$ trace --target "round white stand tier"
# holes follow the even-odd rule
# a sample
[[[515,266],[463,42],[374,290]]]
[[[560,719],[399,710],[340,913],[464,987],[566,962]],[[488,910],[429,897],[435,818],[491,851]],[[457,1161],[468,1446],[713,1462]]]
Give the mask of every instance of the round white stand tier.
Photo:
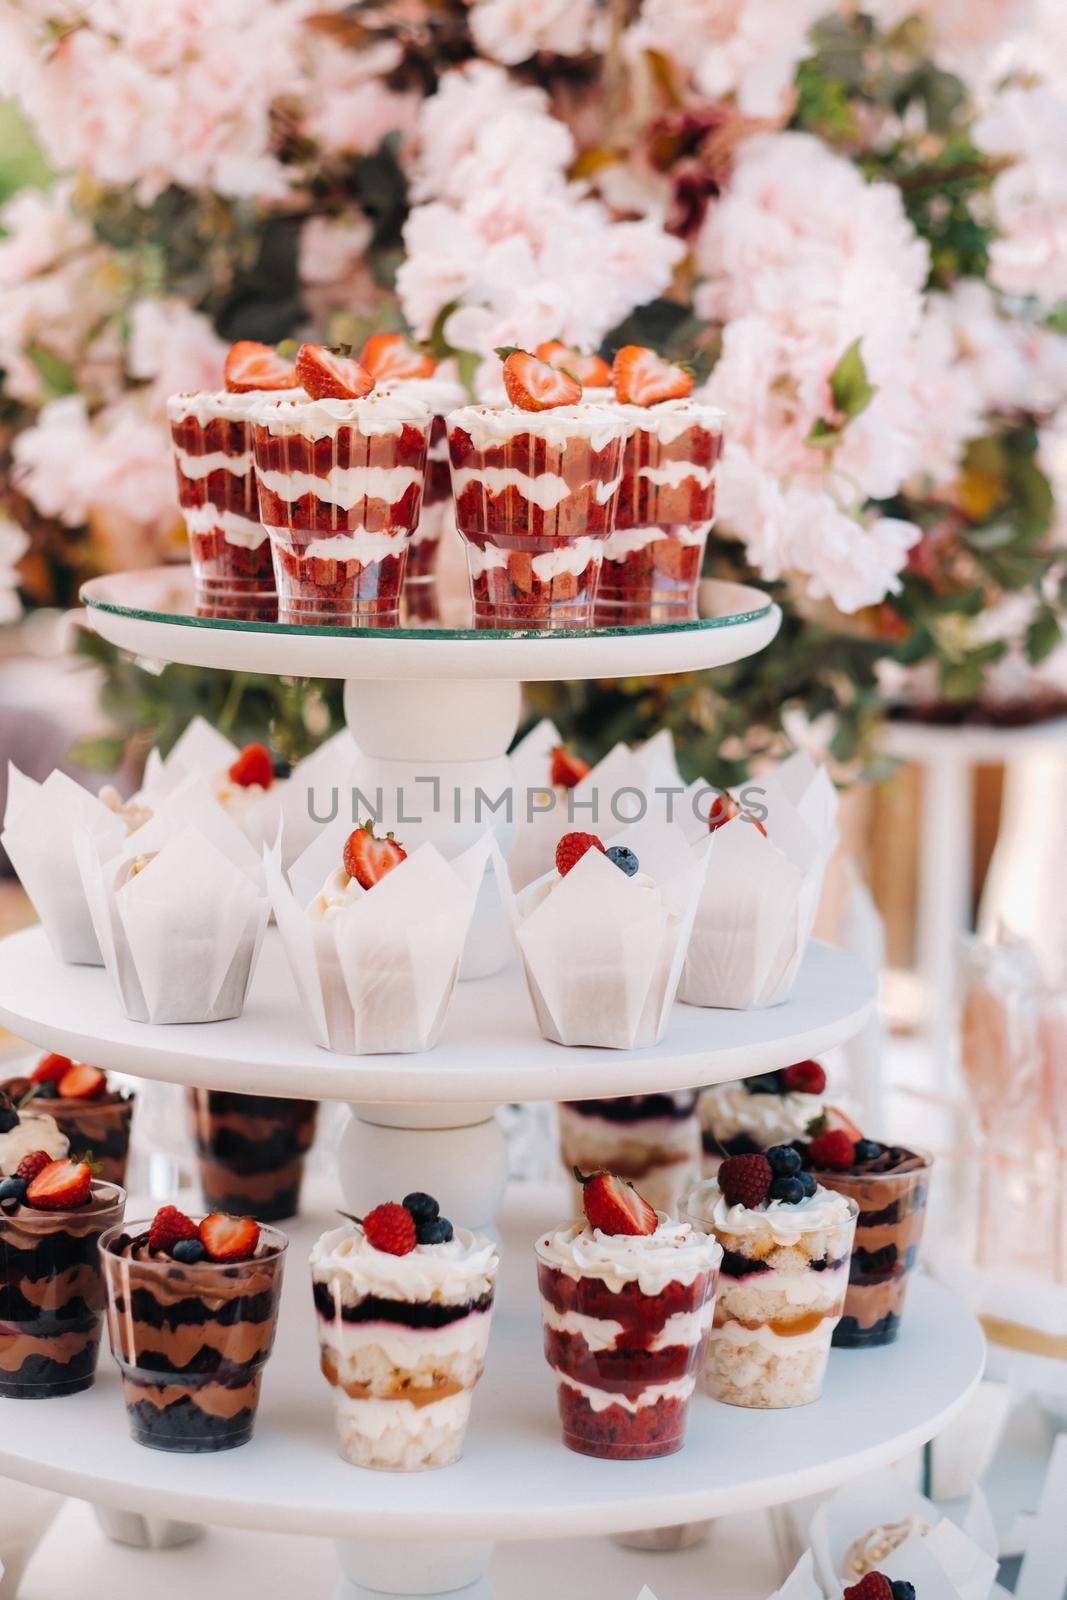
[[[924,1278],[914,1283],[900,1341],[884,1349],[832,1352],[823,1400],[795,1411],[760,1412],[734,1408],[695,1396],[685,1449],[673,1457],[634,1463],[603,1462],[570,1453],[561,1445],[551,1373],[541,1355],[532,1242],[541,1228],[559,1221],[562,1191],[550,1185],[516,1185],[502,1212],[502,1271],[485,1378],[478,1389],[464,1458],[447,1470],[408,1475],[372,1472],[347,1465],[335,1453],[330,1391],[318,1372],[314,1314],[304,1261],[311,1242],[330,1217],[309,1217],[294,1225],[276,1347],[266,1374],[256,1435],[248,1447],[216,1455],[182,1456],[146,1450],[129,1440],[117,1371],[104,1345],[97,1385],[85,1395],[45,1402],[0,1401],[0,1473],[109,1506],[210,1524],[327,1536],[344,1542],[343,1570],[365,1583],[383,1558],[388,1593],[441,1593],[448,1563],[468,1583],[494,1541],[604,1534],[681,1523],[782,1503],[829,1488],[897,1459],[936,1434],[964,1404],[983,1372],[984,1343],[975,1319],[946,1289]],[[420,1566],[432,1577],[417,1589],[399,1588],[404,1572]]]

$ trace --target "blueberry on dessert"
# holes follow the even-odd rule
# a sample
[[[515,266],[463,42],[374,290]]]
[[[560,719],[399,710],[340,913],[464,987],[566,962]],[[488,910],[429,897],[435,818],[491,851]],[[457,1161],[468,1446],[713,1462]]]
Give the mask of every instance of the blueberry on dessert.
[[[483,1369],[488,1343],[498,1257],[492,1241],[454,1226],[431,1195],[416,1190],[399,1202],[387,1202],[321,1236],[311,1254],[313,1291],[318,1320],[321,1370],[332,1388],[341,1455],[357,1466],[406,1471],[448,1465],[461,1456],[475,1386]]]
[[[931,1158],[922,1152],[865,1138],[852,1124],[841,1126],[840,1113],[828,1112],[812,1126],[804,1163],[817,1181],[854,1201],[859,1209],[844,1315],[834,1334],[834,1345],[857,1347],[890,1343],[897,1337],[911,1271],[918,1257],[925,1217]]]
[[[563,1102],[558,1108],[561,1158],[566,1171],[606,1168],[636,1185],[655,1209],[675,1214],[683,1195],[699,1174],[699,1124],[696,1112],[697,1090],[597,1100]]]
[[[582,1187],[585,1219],[542,1236],[536,1246],[546,1358],[554,1371],[564,1443],[574,1451],[606,1459],[645,1459],[673,1453],[682,1447],[691,1399],[703,1358],[712,1316],[720,1249],[705,1233],[657,1212],[632,1184],[614,1173],[574,1174]]]
[[[799,1155],[791,1145],[774,1144],[767,1151],[730,1156],[721,1162],[715,1179],[702,1180],[688,1195],[685,1210],[695,1225],[715,1234],[724,1252],[714,1324],[708,1346],[703,1385],[715,1398],[737,1405],[766,1409],[803,1405],[819,1397],[833,1331],[843,1308],[856,1210],[854,1203],[814,1182],[800,1167]]]
[[[774,1072],[757,1075],[704,1090],[699,1103],[705,1176],[713,1176],[724,1156],[766,1151],[771,1146],[805,1139],[809,1125],[824,1112],[827,1077],[819,1062],[807,1060]]]
[[[20,1113],[20,1121],[0,1135],[0,1147],[8,1141],[0,1189],[0,1397],[45,1398],[76,1393],[88,1388],[94,1380],[105,1298],[98,1246],[101,1235],[121,1218],[125,1195],[116,1185],[96,1180],[90,1161],[53,1156],[52,1148],[24,1149],[15,1165],[12,1141],[32,1136],[34,1122],[53,1123],[51,1118],[30,1118]]]
[[[170,1204],[159,1209],[150,1222],[127,1228],[112,1228],[100,1244],[107,1283],[112,1352],[120,1368],[130,1430],[135,1441],[150,1448],[183,1453],[209,1452],[238,1447],[252,1437],[263,1369],[273,1346],[287,1239],[273,1229],[260,1226],[254,1219],[214,1212],[197,1221]]]
[[[71,1156],[84,1156],[91,1151],[100,1179],[121,1185],[125,1177],[135,1097],[129,1090],[113,1087],[102,1069],[50,1052],[40,1058],[27,1079],[12,1080],[4,1087],[32,1112],[46,1111],[66,1138]]]

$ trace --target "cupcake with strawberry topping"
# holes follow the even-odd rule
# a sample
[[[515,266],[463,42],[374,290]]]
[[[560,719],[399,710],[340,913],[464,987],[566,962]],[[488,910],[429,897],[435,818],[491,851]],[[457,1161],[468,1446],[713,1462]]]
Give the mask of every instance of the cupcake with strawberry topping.
[[[233,761],[211,778],[212,791],[219,804],[258,852],[264,845],[273,843],[281,820],[284,792],[290,769],[286,762],[274,756],[263,742],[254,741],[240,748]]]
[[[584,403],[581,383],[574,376],[520,349],[502,349],[503,379],[509,405],[470,405],[450,414],[447,425],[457,526],[466,544],[476,628],[547,629],[590,626],[604,542],[615,523],[625,425],[605,407]]]
[[[81,1159],[91,1156],[102,1180],[122,1186],[125,1181],[131,1127],[136,1097],[130,1090],[111,1085],[105,1072],[95,1066],[73,1061],[65,1055],[50,1052],[39,1059],[28,1077],[9,1080],[3,1087],[11,1098],[52,1119],[66,1140],[70,1156]]]
[[[461,1457],[475,1388],[485,1365],[499,1258],[492,1240],[453,1226],[432,1196],[414,1191],[400,1203],[389,1202],[320,1236],[311,1257],[314,1302],[318,1320],[322,1371],[332,1390],[342,1458],[356,1465],[385,1470],[414,1471],[451,1464]]]
[[[585,1219],[541,1236],[536,1247],[546,1357],[555,1375],[564,1443],[576,1452],[605,1459],[638,1460],[674,1453],[683,1446],[691,1399],[703,1361],[712,1320],[721,1248],[705,1231],[655,1211],[631,1184],[608,1172],[576,1174],[582,1186]]]
[[[93,1385],[106,1298],[98,1245],[102,1235],[121,1219],[126,1196],[120,1187],[95,1179],[90,1162],[66,1158],[64,1140],[51,1117],[16,1114],[5,1096],[0,1105],[0,1163],[6,1175],[0,1181],[0,1398],[40,1399],[75,1394]],[[39,1133],[51,1134],[44,1148],[34,1148],[30,1140]]]
[[[823,1115],[825,1109],[826,1073],[817,1061],[807,1060],[779,1070],[711,1087],[702,1091],[699,1102],[704,1176],[714,1176],[726,1156],[766,1152],[772,1146],[805,1139],[810,1125]]]
[[[212,1213],[196,1221],[170,1205],[160,1208],[150,1221],[111,1228],[99,1242],[107,1284],[110,1343],[121,1374],[131,1436],[148,1448],[179,1453],[211,1452],[238,1447],[252,1437],[264,1368],[274,1343],[287,1240],[284,1235],[251,1219]]]
[[[790,1145],[777,1145],[763,1153],[732,1156],[722,1162],[716,1178],[699,1182],[686,1197],[685,1212],[694,1225],[709,1230],[724,1250],[714,1322],[701,1386],[717,1400],[762,1410],[806,1405],[820,1397],[833,1331],[843,1311],[857,1208],[854,1202],[818,1184],[812,1175],[803,1171],[799,1153]]]
[[[723,413],[718,408],[692,399],[693,375],[683,367],[665,360],[649,348],[631,345],[618,350],[610,373],[616,410],[625,422],[627,434],[615,528],[606,542],[597,603],[597,622],[608,626],[688,619],[696,614],[697,591],[706,540],[714,516],[715,472],[722,449]]]
[[[419,520],[431,419],[428,406],[398,393],[375,392],[375,378],[354,358],[319,345],[302,344],[296,356],[295,375],[310,399],[260,407],[252,412],[253,447],[261,517],[270,537],[279,598],[280,622],[378,627],[396,626],[409,544]]]

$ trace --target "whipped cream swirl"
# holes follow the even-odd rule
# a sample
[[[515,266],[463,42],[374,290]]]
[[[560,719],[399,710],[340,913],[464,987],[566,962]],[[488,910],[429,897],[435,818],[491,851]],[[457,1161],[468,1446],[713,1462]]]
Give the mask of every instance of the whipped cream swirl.
[[[779,1243],[791,1244],[807,1233],[845,1226],[850,1222],[856,1211],[855,1203],[842,1195],[821,1186],[816,1187],[815,1194],[794,1204],[773,1199],[762,1207],[751,1209],[741,1204],[729,1205],[714,1178],[697,1183],[689,1192],[684,1201],[685,1212],[697,1226],[710,1226],[714,1231],[736,1234],[755,1234],[769,1230]]]
[[[660,1222],[653,1233],[645,1235],[609,1234],[579,1222],[541,1237],[535,1247],[540,1262],[573,1278],[600,1277],[612,1292],[619,1292],[626,1284],[636,1282],[642,1294],[657,1295],[672,1281],[690,1285],[696,1277],[717,1267],[723,1256],[717,1241],[687,1222],[674,1221],[663,1213],[657,1213]]]
[[[317,1282],[337,1283],[343,1299],[355,1300],[369,1295],[411,1303],[430,1301],[457,1305],[480,1298],[491,1291],[500,1261],[493,1240],[456,1227],[451,1242],[419,1246],[402,1257],[378,1250],[368,1241],[360,1224],[347,1224],[323,1234],[314,1246],[310,1257],[313,1277]]]

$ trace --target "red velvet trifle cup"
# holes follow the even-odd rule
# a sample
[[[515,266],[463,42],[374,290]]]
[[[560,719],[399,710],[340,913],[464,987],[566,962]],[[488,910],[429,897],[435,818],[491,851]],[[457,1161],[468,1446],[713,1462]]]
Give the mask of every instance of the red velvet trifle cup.
[[[625,431],[623,420],[605,408],[579,402],[530,411],[518,406],[471,405],[449,415],[447,423],[457,527],[466,544],[476,628],[538,630],[591,626],[604,542],[614,526]]]
[[[467,394],[461,385],[443,378],[428,377],[382,383],[374,392],[392,394],[401,399],[413,399],[428,407],[432,415],[420,518],[410,543],[404,583],[405,600],[417,616],[421,616],[426,605],[425,587],[436,583],[438,556],[442,539],[454,532],[455,522],[445,416],[464,404]]]
[[[397,626],[409,545],[420,516],[431,415],[423,404],[395,395],[368,394],[358,399],[325,398],[264,407],[253,413],[253,442],[261,515],[271,540],[281,623],[373,627]]]
[[[717,408],[684,397],[651,405],[620,404],[616,407],[628,430],[615,528],[606,542],[597,601],[597,622],[606,625],[629,625],[690,619],[696,615],[697,592],[706,541],[714,516],[715,470],[721,451],[724,414]]]
[[[674,1453],[682,1448],[692,1394],[705,1358],[722,1250],[711,1236],[654,1211],[628,1183],[605,1172],[584,1180],[585,1223],[577,1222],[539,1237],[536,1247],[546,1357],[555,1374],[564,1445],[574,1451],[603,1459],[642,1460]]]

